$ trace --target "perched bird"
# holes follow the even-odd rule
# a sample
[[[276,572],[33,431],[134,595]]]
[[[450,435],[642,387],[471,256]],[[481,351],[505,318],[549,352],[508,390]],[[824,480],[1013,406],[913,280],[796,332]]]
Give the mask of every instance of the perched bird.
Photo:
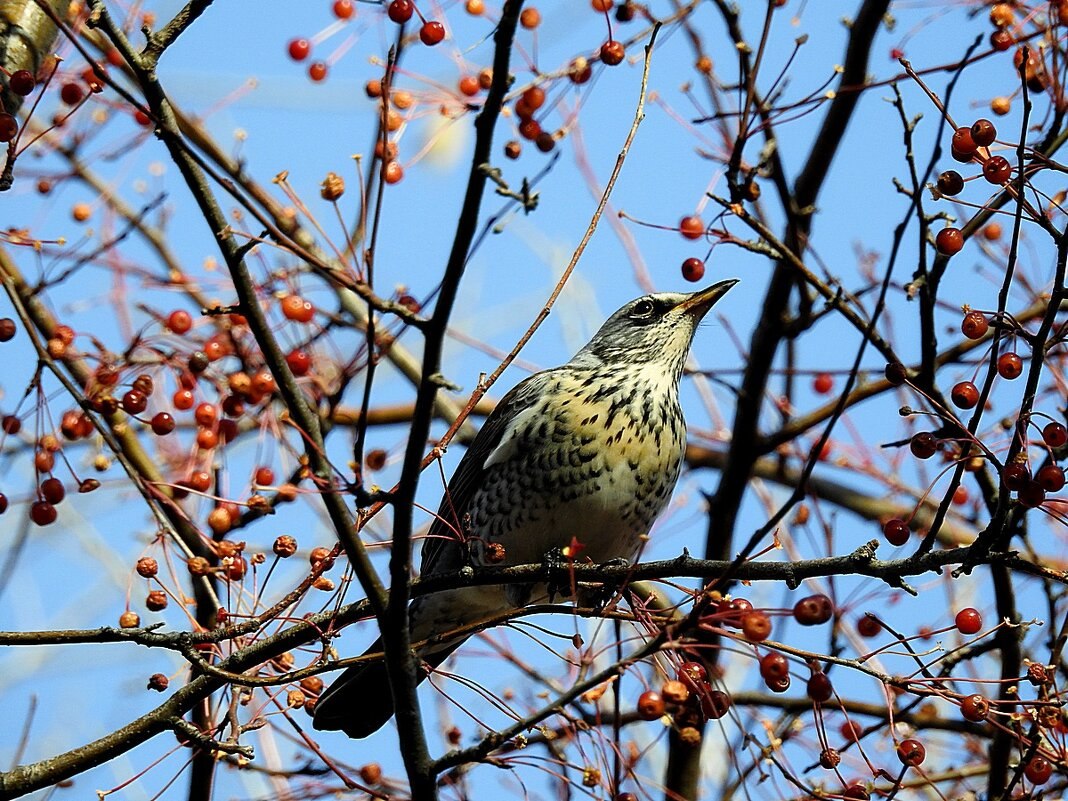
[[[678,397],[679,383],[695,331],[707,311],[737,282],[729,279],[692,294],[662,293],[641,297],[619,308],[568,364],[527,377],[502,398],[464,455],[449,485],[422,548],[421,575],[452,573],[468,565],[541,563],[549,553],[578,541],[583,555],[596,563],[634,557],[653,522],[666,505],[679,476],[685,447],[685,425]],[[544,598],[545,586],[467,586],[414,599],[408,612],[412,643],[418,643]],[[364,738],[384,725],[394,713],[386,668],[381,661],[349,667],[319,699],[314,712],[315,729],[344,731],[352,738]],[[436,642],[418,651],[422,662],[431,669],[442,663],[470,634]],[[367,652],[381,652],[381,640]]]

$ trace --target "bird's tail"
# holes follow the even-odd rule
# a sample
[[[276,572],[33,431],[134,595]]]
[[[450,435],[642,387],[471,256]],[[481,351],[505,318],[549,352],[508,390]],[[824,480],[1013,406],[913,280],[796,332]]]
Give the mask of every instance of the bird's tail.
[[[316,730],[342,730],[352,739],[364,739],[386,724],[395,713],[388,671],[384,661],[380,660],[348,667],[319,698],[314,709],[313,725]],[[432,652],[420,654],[421,662],[433,669],[446,660],[463,642],[464,638],[441,644]],[[380,637],[365,653],[381,653],[384,648]],[[426,678],[428,671],[420,670],[419,682]]]
[[[381,728],[394,714],[388,671],[382,659],[348,667],[319,698],[314,711],[313,726],[319,730],[343,730],[350,738],[363,739]],[[427,645],[418,652],[423,665],[433,669],[442,663],[470,636],[470,632],[441,641],[443,635],[455,629],[491,616],[512,607],[498,588],[468,587],[446,591],[414,600],[409,610],[412,642],[434,640],[433,645]],[[365,653],[382,653],[383,647],[380,637]],[[419,682],[426,678],[427,671],[420,670]]]

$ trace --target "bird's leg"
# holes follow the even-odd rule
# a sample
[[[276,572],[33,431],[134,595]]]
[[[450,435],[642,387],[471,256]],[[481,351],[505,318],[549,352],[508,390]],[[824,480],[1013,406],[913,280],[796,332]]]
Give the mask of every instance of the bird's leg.
[[[543,564],[547,579],[546,588],[550,604],[554,602],[558,594],[564,597],[570,597],[572,593],[570,568],[571,562],[565,555],[563,548],[555,547],[544,553]]]

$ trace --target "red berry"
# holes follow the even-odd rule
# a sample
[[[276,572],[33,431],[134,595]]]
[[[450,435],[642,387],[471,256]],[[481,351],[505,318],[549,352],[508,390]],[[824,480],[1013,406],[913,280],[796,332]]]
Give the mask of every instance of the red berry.
[[[194,418],[197,424],[202,427],[209,427],[213,426],[217,419],[218,415],[216,407],[212,404],[205,402],[198,405],[194,413]]]
[[[314,82],[322,82],[327,77],[328,69],[328,65],[324,62],[319,61],[311,64],[308,69],[309,78]]]
[[[969,381],[962,381],[953,386],[951,393],[951,401],[957,408],[964,409],[969,409],[973,408],[977,405],[979,398],[979,390],[973,382]]]
[[[902,386],[906,381],[908,376],[908,372],[904,365],[899,362],[893,362],[887,364],[884,370],[884,375],[888,382],[893,386]]]
[[[335,16],[340,19],[350,19],[355,13],[355,8],[353,0],[335,0],[332,7],[332,10]]]
[[[995,141],[997,134],[996,128],[992,122],[982,117],[971,126],[971,133],[973,141],[980,147],[987,147]]]
[[[411,0],[392,0],[387,9],[387,14],[390,20],[399,24],[407,22],[412,16],[414,12],[414,6]]]
[[[832,683],[825,673],[821,671],[816,671],[811,674],[806,686],[806,691],[809,698],[816,703],[823,703],[827,701],[832,697],[833,691]]]
[[[924,762],[926,754],[926,750],[922,743],[914,739],[906,739],[899,744],[897,748],[897,753],[902,764],[913,767],[918,766]]]
[[[974,151],[968,152],[962,152],[951,146],[951,157],[956,161],[967,164],[973,161]]]
[[[163,436],[172,433],[176,426],[176,423],[172,415],[166,412],[158,412],[151,420],[151,427],[154,433],[159,436]]]
[[[526,29],[533,29],[539,27],[541,20],[541,15],[539,10],[534,7],[527,7],[520,13],[520,24]]]
[[[833,390],[834,384],[833,378],[829,373],[821,372],[816,375],[813,380],[813,389],[817,394],[824,395],[828,394]]]
[[[1045,500],[1045,489],[1036,481],[1032,481],[1018,491],[1018,499],[1020,504],[1026,508],[1036,508],[1042,504]]]
[[[173,333],[181,335],[187,333],[192,327],[192,317],[188,312],[179,309],[171,312],[167,317],[166,324],[167,328]]]
[[[964,243],[963,235],[959,229],[952,227],[948,227],[939,231],[936,237],[935,242],[937,250],[944,255],[949,256],[954,255],[962,250]]]
[[[478,94],[481,88],[477,77],[472,75],[466,75],[461,77],[458,83],[458,88],[461,94],[468,97],[472,97]]]
[[[972,635],[978,633],[982,627],[982,621],[980,613],[975,609],[970,606],[959,611],[955,617],[955,625],[959,632],[966,635]]]
[[[312,303],[295,294],[291,294],[282,299],[281,304],[281,309],[284,317],[289,320],[304,323],[310,322],[314,316],[315,308]]]
[[[427,21],[421,27],[419,33],[419,37],[423,44],[429,46],[435,46],[444,40],[445,36],[445,29],[441,22],[435,21]]]
[[[573,60],[569,67],[568,76],[572,83],[579,85],[583,84],[589,81],[592,76],[592,68],[587,59],[582,56]]]
[[[989,329],[989,323],[985,315],[980,312],[974,311],[970,311],[962,318],[961,328],[963,335],[969,339],[973,340],[977,340],[985,336]]]
[[[7,510],[9,503],[7,497],[2,493],[0,493],[0,514],[3,514]]]
[[[1047,492],[1058,492],[1064,487],[1066,482],[1064,470],[1056,465],[1051,464],[1043,467],[1039,470],[1035,477],[1036,482]]]
[[[938,190],[945,196],[957,196],[964,188],[964,181],[961,175],[957,171],[949,170],[940,174],[937,181]]]
[[[542,133],[541,125],[535,120],[530,119],[521,122],[518,129],[521,136],[525,139],[532,141],[536,140]]]
[[[62,102],[69,106],[75,106],[82,100],[85,95],[85,91],[80,83],[72,82],[68,82],[61,85],[60,95]]]
[[[914,435],[910,441],[910,449],[913,455],[920,459],[926,459],[930,458],[937,452],[938,446],[938,441],[934,434],[927,432],[921,432]]]
[[[255,471],[254,478],[254,483],[261,486],[269,486],[274,484],[275,478],[275,473],[270,467],[260,467]]]
[[[639,697],[637,704],[638,716],[645,720],[656,720],[663,716],[665,712],[665,702],[659,693],[650,690],[642,693]]]
[[[790,688],[791,680],[789,674],[781,679],[765,679],[765,684],[772,692],[779,693],[784,693]]]
[[[1013,380],[1022,375],[1023,369],[1023,362],[1020,356],[1016,353],[1008,352],[999,356],[997,363],[997,370],[1000,376],[1009,380]]]
[[[701,706],[703,712],[706,717],[711,720],[717,720],[726,715],[731,706],[731,699],[728,694],[720,690],[713,689],[700,694]]]
[[[869,801],[870,797],[869,791],[861,783],[854,783],[847,786],[843,792],[843,797],[856,801]]]
[[[41,494],[44,499],[53,505],[61,503],[65,496],[65,488],[61,480],[54,477],[50,477],[42,482],[40,488]]]
[[[857,629],[860,634],[865,637],[873,637],[878,635],[882,629],[881,623],[872,615],[865,614],[858,619],[857,624]]]
[[[144,411],[147,405],[147,397],[142,393],[136,390],[130,390],[123,395],[121,402],[123,410],[130,414],[136,415]]]
[[[17,135],[19,128],[17,119],[12,115],[6,112],[0,112],[0,143],[4,143],[11,142]]]
[[[967,720],[974,722],[979,722],[984,720],[988,717],[990,710],[989,702],[985,697],[977,693],[965,697],[961,701],[961,714]]]
[[[550,152],[555,148],[556,140],[553,134],[543,130],[535,139],[535,143],[539,151],[546,153]]]
[[[308,57],[311,51],[312,47],[311,43],[306,38],[295,38],[289,42],[287,48],[290,58],[296,61],[302,61]]]
[[[851,720],[845,720],[840,727],[839,732],[846,741],[855,742],[859,742],[863,729],[857,721]]]
[[[991,32],[990,39],[991,47],[996,51],[1003,52],[1011,48],[1015,41],[1011,33],[1007,30],[1002,29]]]
[[[7,434],[12,436],[18,433],[21,429],[21,420],[15,415],[5,415],[0,422],[0,428]]]
[[[701,663],[693,661],[688,661],[681,664],[677,673],[677,679],[684,684],[693,692],[701,692],[708,682],[707,670]]]
[[[289,353],[286,357],[287,364],[295,376],[304,376],[309,372],[311,365],[311,356],[304,350],[298,349]]]
[[[828,596],[821,594],[817,594],[803,598],[796,603],[793,609],[794,618],[800,625],[807,626],[819,625],[830,620],[833,614],[833,604]]]
[[[11,74],[9,81],[9,88],[14,94],[25,97],[34,91],[36,84],[33,74],[27,70],[17,70]]]
[[[1017,491],[1021,490],[1029,484],[1031,480],[1031,471],[1025,463],[1021,462],[1014,462],[1005,466],[1002,472],[1002,479],[1007,489]]]
[[[45,526],[54,522],[57,518],[57,513],[55,507],[47,501],[39,500],[32,504],[30,510],[30,516],[32,521],[39,526]]]
[[[192,390],[178,390],[171,398],[171,402],[178,411],[187,411],[193,407],[193,394]]]
[[[992,184],[1003,184],[1011,178],[1012,169],[1011,165],[1007,159],[1001,156],[993,156],[984,163],[983,168],[983,174],[985,179]]]
[[[771,621],[767,614],[759,610],[755,610],[746,613],[742,618],[741,623],[742,634],[751,642],[762,642],[770,636],[771,630]]]
[[[545,99],[545,91],[541,87],[533,86],[524,91],[521,97],[522,100],[531,111],[535,111],[543,106]]]
[[[1046,759],[1040,756],[1035,756],[1029,761],[1024,770],[1024,774],[1028,781],[1036,785],[1040,785],[1045,783],[1051,778],[1053,770],[1052,764]]]
[[[759,665],[760,676],[767,681],[779,681],[789,676],[789,665],[787,659],[781,654],[776,652],[772,652],[764,655],[760,660]]]
[[[952,136],[951,145],[953,150],[962,155],[971,155],[977,148],[976,143],[974,142],[970,128],[962,126],[956,129]]]
[[[1052,421],[1043,428],[1043,438],[1047,446],[1051,448],[1059,448],[1064,446],[1068,441],[1068,429],[1062,424],[1058,422]]]
[[[679,226],[680,232],[685,239],[696,240],[702,238],[705,232],[705,226],[701,218],[695,215],[683,217],[680,221]]]
[[[600,52],[600,57],[602,62],[607,65],[612,66],[620,64],[625,59],[625,48],[621,42],[614,40],[610,40],[601,45]]]
[[[721,615],[723,624],[729,626],[740,626],[741,619],[745,614],[753,609],[752,605],[746,598],[733,598],[720,601],[717,607],[717,613]]]
[[[902,518],[892,518],[883,525],[883,533],[889,543],[896,546],[902,546],[908,542],[911,534],[911,530],[908,524]]]
[[[385,184],[392,185],[398,183],[404,178],[404,167],[397,161],[390,161],[385,166],[383,171]]]
[[[705,276],[705,263],[700,259],[691,256],[683,261],[681,267],[681,272],[684,279],[690,282],[698,282]]]
[[[0,318],[0,342],[7,342],[14,338],[14,337],[17,332],[17,327],[13,319],[4,317],[6,318]]]

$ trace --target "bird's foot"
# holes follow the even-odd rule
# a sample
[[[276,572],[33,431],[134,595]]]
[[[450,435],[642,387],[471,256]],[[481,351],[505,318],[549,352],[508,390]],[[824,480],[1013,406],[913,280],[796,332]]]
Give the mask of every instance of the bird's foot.
[[[607,579],[596,582],[584,582],[577,584],[576,603],[580,606],[593,608],[599,611],[604,609],[616,595],[619,590],[623,585],[625,581],[612,579]],[[630,560],[623,557],[617,557],[601,563],[597,567],[620,567],[624,568],[630,566]]]
[[[572,563],[568,558],[564,548],[556,547],[546,552],[543,557],[543,568],[546,575],[546,589],[550,603],[555,602],[557,596],[568,597],[572,596],[572,576],[569,569]]]

